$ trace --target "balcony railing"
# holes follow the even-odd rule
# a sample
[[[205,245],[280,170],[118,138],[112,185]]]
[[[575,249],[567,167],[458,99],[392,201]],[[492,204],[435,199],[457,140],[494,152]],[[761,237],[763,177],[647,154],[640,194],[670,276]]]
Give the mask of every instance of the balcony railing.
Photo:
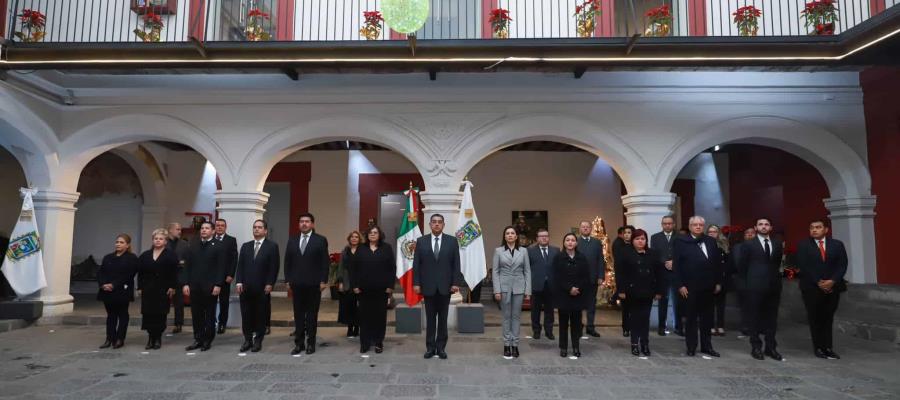
[[[7,8],[2,26],[6,37],[20,44],[44,43],[175,42],[186,42],[193,38],[202,41],[366,41],[359,31],[364,22],[363,11],[381,11],[382,1],[376,0],[6,0]],[[731,16],[737,8],[750,4],[760,9],[758,36],[803,36],[811,34],[801,15],[806,0],[599,0],[602,8],[591,37],[625,37],[648,30],[647,10],[663,5],[669,6],[672,19],[667,36],[709,36],[716,37],[741,36]],[[511,20],[507,35],[511,39],[579,38],[574,9],[585,0],[431,0],[430,16],[416,34],[417,40],[489,39],[493,37],[488,19],[492,8],[508,9]],[[900,4],[900,0],[837,0],[838,17],[833,34],[840,34],[888,8]],[[378,40],[403,40],[406,36],[393,32],[386,23]],[[30,15],[29,11],[42,13],[44,27],[38,27]]]

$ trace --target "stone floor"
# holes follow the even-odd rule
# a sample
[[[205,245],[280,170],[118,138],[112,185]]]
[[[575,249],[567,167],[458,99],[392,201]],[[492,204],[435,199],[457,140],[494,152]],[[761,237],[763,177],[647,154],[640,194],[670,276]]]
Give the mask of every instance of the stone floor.
[[[0,334],[0,399],[338,399],[402,398],[668,399],[896,399],[900,398],[900,361],[896,345],[840,335],[836,339],[842,360],[832,361],[816,359],[810,352],[806,326],[789,322],[781,327],[780,343],[786,362],[752,360],[747,342],[732,335],[714,339],[714,345],[724,356],[719,359],[689,358],[683,355],[683,340],[676,336],[651,336],[652,356],[644,360],[630,355],[627,342],[617,327],[601,328],[602,338],[582,342],[583,357],[577,360],[560,358],[554,341],[522,339],[522,358],[510,361],[502,359],[498,328],[489,327],[485,335],[451,334],[448,360],[422,360],[423,337],[397,335],[389,328],[385,354],[360,357],[357,342],[343,337],[344,329],[333,327],[320,328],[319,352],[292,358],[290,328],[274,328],[261,353],[238,354],[241,337],[235,329],[216,339],[211,351],[189,354],[182,349],[191,342],[190,332],[165,337],[162,350],[144,352],[145,334],[132,326],[124,349],[97,350],[103,336],[102,326],[40,325]],[[619,316],[605,311],[604,321],[613,321]]]

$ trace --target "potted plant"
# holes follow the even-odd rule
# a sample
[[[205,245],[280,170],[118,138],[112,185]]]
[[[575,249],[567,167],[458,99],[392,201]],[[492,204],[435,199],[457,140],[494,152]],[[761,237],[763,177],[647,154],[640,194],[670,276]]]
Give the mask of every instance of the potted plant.
[[[596,22],[595,24],[596,17],[601,16],[600,4],[600,0],[586,0],[581,4],[576,6],[574,15],[576,18],[576,29],[579,37],[592,37],[594,33]]]
[[[514,20],[509,15],[509,10],[501,8],[496,8],[491,11],[489,21],[492,27],[493,35],[495,38],[506,39],[509,35],[509,23]]]
[[[752,5],[738,8],[733,14],[734,19],[733,20],[737,27],[741,36],[757,36],[758,26],[758,19],[762,14],[761,10]]]
[[[149,11],[141,16],[142,22],[142,27],[134,29],[134,34],[144,42],[159,42],[161,38],[161,31],[164,27],[164,23],[163,23],[160,15],[150,11]]]
[[[45,35],[45,30],[46,18],[44,14],[36,10],[27,9],[23,9],[21,14],[17,15],[21,24],[22,31],[16,31],[14,34],[20,41],[28,43],[41,41]]]
[[[330,292],[330,298],[333,300],[338,300],[338,290],[337,283],[339,276],[339,270],[341,257],[341,253],[331,253],[329,256],[330,261],[329,268],[328,280]]]
[[[365,21],[363,27],[360,28],[359,33],[368,40],[375,40],[379,39],[383,26],[384,19],[380,11],[365,11],[363,14]]]
[[[257,8],[253,8],[248,11],[247,18],[247,26],[245,30],[245,35],[248,41],[266,41],[271,39],[271,35],[265,27],[264,28],[265,21],[270,20],[270,15]]]
[[[645,15],[648,19],[648,27],[645,31],[644,36],[661,37],[668,36],[672,20],[670,9],[668,5],[662,5],[648,10]]]
[[[807,28],[813,27],[815,29],[808,34],[812,35],[833,35],[835,30],[835,22],[839,20],[837,13],[838,11],[835,0],[815,0],[806,3],[801,15],[806,20],[805,24]]]

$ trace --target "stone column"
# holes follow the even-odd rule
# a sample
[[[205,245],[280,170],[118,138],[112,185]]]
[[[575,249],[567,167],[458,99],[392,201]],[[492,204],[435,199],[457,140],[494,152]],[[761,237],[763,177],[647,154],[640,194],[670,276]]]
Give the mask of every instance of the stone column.
[[[51,189],[38,188],[38,192],[33,198],[36,220],[42,241],[42,251],[47,287],[41,290],[35,299],[44,302],[43,313],[44,317],[56,316],[73,312],[73,298],[70,294],[70,279],[71,275],[74,220],[76,208],[75,204],[79,197],[79,193],[55,191]]]
[[[874,227],[876,196],[865,196],[849,198],[831,198],[822,200],[830,213],[832,236],[844,243],[847,250],[849,261],[846,279],[854,283],[877,283],[876,256],[876,249]]]
[[[142,219],[141,240],[134,250],[138,254],[151,248],[152,246],[152,232],[157,229],[162,228],[166,228],[166,222],[164,221],[164,217],[166,208],[161,206],[146,205],[142,207],[143,214]]]
[[[427,234],[430,232],[428,224],[432,215],[437,214],[443,215],[445,219],[445,233],[453,235],[457,228],[456,224],[463,195],[461,191],[446,190],[438,191],[429,190],[420,193],[420,197],[423,205],[424,219],[423,234]]]
[[[228,226],[228,234],[235,237],[238,243],[238,249],[245,242],[252,240],[252,225],[255,220],[262,219],[265,211],[265,207],[269,198],[269,194],[261,191],[220,191],[216,192],[215,196],[218,203],[217,211],[219,212],[219,217],[227,220]]]
[[[626,209],[625,215],[629,224],[646,231],[651,235],[661,230],[661,221],[662,217],[672,214],[672,207],[675,203],[676,196],[672,193],[666,192],[658,193],[646,193],[622,196],[623,205]],[[615,236],[615,227],[607,227],[610,235]]]

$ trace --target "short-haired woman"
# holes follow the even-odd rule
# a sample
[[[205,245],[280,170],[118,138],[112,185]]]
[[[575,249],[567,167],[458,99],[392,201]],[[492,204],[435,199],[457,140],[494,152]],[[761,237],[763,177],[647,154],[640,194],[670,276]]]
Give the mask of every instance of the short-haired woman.
[[[586,310],[589,305],[593,305],[594,299],[589,297],[591,281],[588,262],[586,257],[576,250],[577,244],[577,238],[574,233],[567,233],[563,239],[563,250],[556,257],[553,264],[554,305],[559,309],[559,339],[560,357],[568,357],[568,339],[571,338],[572,356],[581,357],[579,339],[581,335],[582,325],[582,311]]]
[[[138,292],[141,298],[142,329],[147,331],[149,336],[145,349],[159,349],[161,345],[161,337],[166,327],[166,322],[170,300],[176,294],[178,265],[179,261],[175,253],[167,248],[167,229],[157,229],[152,232],[152,248],[142,253],[138,260]]]
[[[631,241],[632,251],[622,252],[620,258],[616,260],[616,285],[619,299],[624,300],[629,313],[628,321],[631,345],[631,353],[635,356],[643,355],[648,357],[651,353],[649,347],[649,325],[650,313],[654,298],[659,300],[664,289],[662,273],[665,269],[663,264],[656,252],[648,247],[648,237],[646,231],[639,229],[633,231]]]
[[[494,250],[492,266],[492,280],[495,300],[500,303],[502,318],[502,333],[504,344],[503,356],[507,359],[519,358],[519,350],[520,316],[524,299],[530,298],[531,292],[531,274],[529,257],[526,249],[520,246],[519,236],[514,226],[508,226],[503,229],[502,245]]]
[[[111,346],[115,349],[123,347],[129,320],[128,307],[130,302],[134,300],[134,277],[137,270],[138,260],[131,250],[131,237],[125,233],[117,235],[114,245],[114,252],[104,256],[97,273],[98,289],[97,299],[103,302],[107,313],[106,330],[106,340],[99,348],[107,348]]]

